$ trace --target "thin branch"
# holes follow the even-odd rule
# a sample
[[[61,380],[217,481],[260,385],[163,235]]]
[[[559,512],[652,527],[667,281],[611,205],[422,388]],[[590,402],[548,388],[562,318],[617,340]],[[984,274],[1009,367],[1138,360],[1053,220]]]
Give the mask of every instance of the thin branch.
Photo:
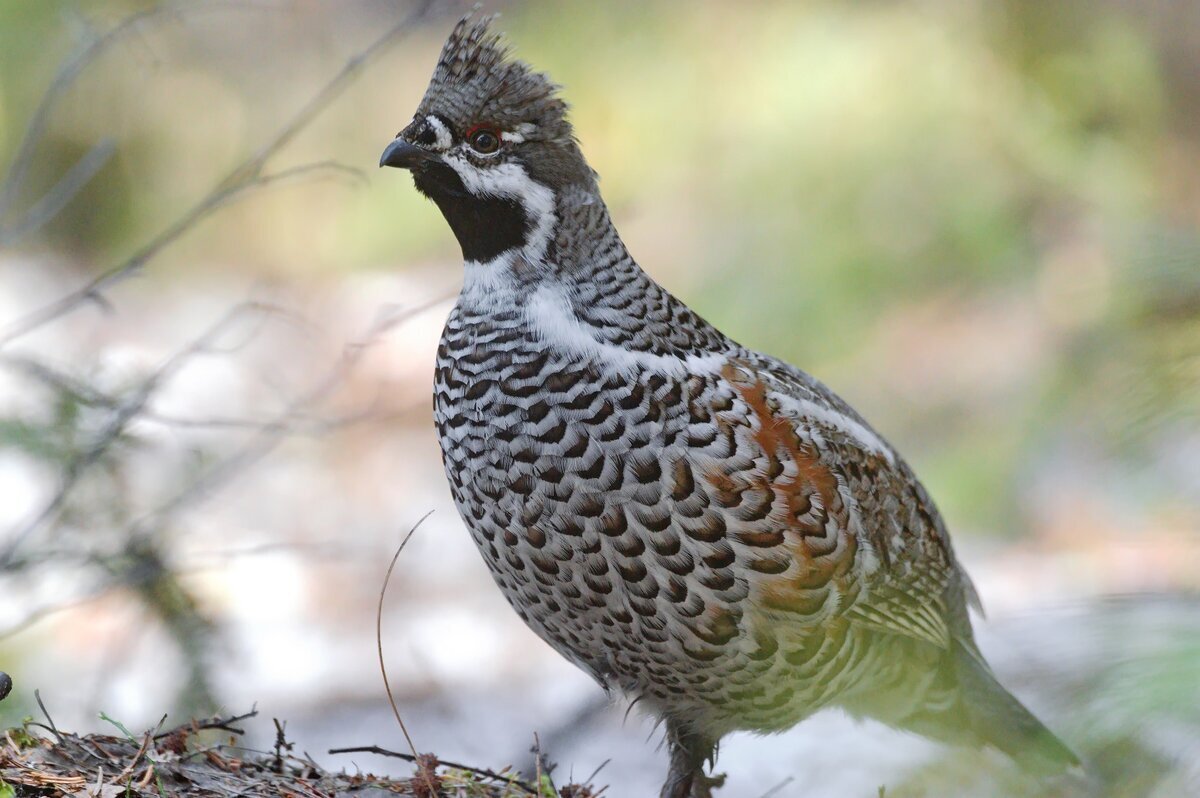
[[[281,775],[284,771],[285,753],[289,754],[286,758],[291,759],[290,752],[294,748],[294,744],[288,742],[286,738],[285,728],[286,724],[282,722],[277,718],[273,718],[276,734],[274,746],[274,757],[272,761],[271,770]]]
[[[149,19],[179,13],[177,8],[169,7],[160,7],[131,15],[105,34],[91,40],[61,67],[42,98],[27,127],[3,182],[0,186],[0,220],[4,217],[24,184],[37,146],[44,136],[51,112],[59,99],[88,65],[106,49]]]
[[[35,359],[22,356],[0,355],[0,366],[4,366],[47,385],[57,391],[68,394],[79,402],[89,406],[114,408],[120,404],[119,399],[101,391],[87,383]]]
[[[141,759],[147,752],[153,739],[152,735],[148,732],[143,736],[143,740],[134,756],[128,763],[124,769],[113,779],[113,783],[118,783],[130,777]]]
[[[18,549],[43,525],[57,517],[84,473],[101,458],[125,431],[129,423],[141,413],[156,390],[169,379],[193,356],[207,351],[212,344],[235,320],[248,311],[262,312],[265,306],[255,303],[244,303],[236,306],[198,338],[182,350],[173,354],[165,361],[126,399],[117,406],[112,417],[88,447],[66,464],[58,490],[43,507],[0,551],[0,569],[6,567]]]
[[[789,776],[784,779],[767,790],[760,798],[770,798],[776,795],[784,788],[795,780],[793,776]],[[880,793],[882,796],[882,786],[880,789]]]
[[[291,434],[295,418],[304,417],[307,409],[319,404],[341,385],[366,353],[386,333],[405,321],[442,301],[438,298],[410,309],[385,306],[362,338],[346,345],[341,356],[328,373],[273,420],[262,425],[249,441],[158,507],[135,520],[127,529],[127,537],[146,535],[163,526],[170,517],[213,493],[246,468],[266,456]],[[247,310],[272,310],[271,306],[248,302],[237,306],[186,348],[172,355],[126,400],[118,405],[113,418],[89,448],[69,464],[59,489],[43,508],[0,552],[0,571],[11,570],[17,561],[16,552],[33,533],[61,511],[86,469],[98,461],[123,432],[128,424],[149,402],[154,392],[193,355],[210,352],[222,332]],[[14,625],[0,632],[0,639],[22,630],[48,615],[92,601],[120,585],[113,581],[104,585],[90,595],[77,600],[38,609]],[[103,561],[103,557],[88,553],[88,558]]]
[[[217,10],[244,10],[254,5],[243,1],[225,3],[211,2],[203,4],[188,3],[166,4],[125,17],[120,23],[101,35],[92,35],[60,68],[44,93],[27,126],[6,174],[0,184],[0,223],[8,213],[24,185],[38,145],[43,140],[52,113],[57,103],[83,72],[108,49],[129,35],[140,33],[145,23],[158,19],[210,12]],[[35,205],[41,206],[41,212],[28,211],[25,221],[10,226],[10,230],[0,234],[0,243],[7,244],[35,229],[57,213],[109,158],[111,154],[101,157],[107,140],[99,143],[69,170],[68,174]],[[76,173],[72,181],[82,179],[73,191],[68,180],[72,172]],[[19,236],[11,231],[21,227]],[[57,204],[52,213],[45,214]],[[90,34],[90,26],[85,26]]]
[[[513,786],[530,795],[539,795],[538,791],[532,786],[520,780],[516,776],[445,760],[438,760],[441,765],[471,773],[507,785]],[[367,746],[329,749],[327,753],[331,755],[351,753],[369,753],[397,758],[410,762],[417,762],[417,756],[388,750],[373,745]]]
[[[25,213],[24,217],[7,227],[0,226],[0,247],[8,247],[41,228],[58,214],[111,159],[117,150],[114,140],[106,138],[95,145],[67,171],[53,187]]]
[[[247,467],[259,461],[277,447],[282,440],[288,436],[293,419],[304,414],[307,408],[320,404],[342,383],[369,349],[376,344],[385,333],[417,314],[441,302],[440,298],[410,309],[387,307],[370,327],[364,337],[345,346],[341,357],[324,377],[308,391],[295,400],[274,420],[265,424],[248,442],[156,509],[139,518],[133,525],[134,533],[143,533],[162,526],[166,519],[214,492]]]
[[[599,765],[595,769],[592,773],[583,783],[586,785],[590,785],[594,783],[596,778],[603,769],[612,762],[611,758],[605,760]]]
[[[434,0],[421,0],[399,21],[363,50],[348,60],[340,72],[314,95],[291,120],[287,123],[250,158],[233,171],[226,179],[231,184],[238,184],[258,178],[263,167],[269,158],[286,144],[341,93],[361,72],[365,66],[376,58],[402,33],[421,18],[434,4]]]
[[[86,406],[115,409],[121,405],[121,399],[105,392],[84,381],[32,358],[0,355],[0,367],[7,367],[25,376],[32,378]],[[278,419],[229,416],[186,417],[161,412],[146,406],[138,420],[177,429],[261,431]],[[392,416],[380,411],[381,399],[378,395],[367,407],[338,416],[325,417],[298,415],[290,420],[288,434],[316,436],[370,421],[385,419]],[[409,412],[412,408],[407,407],[393,412],[398,415]]]
[[[242,196],[250,189],[289,174],[289,170],[274,176],[261,174],[266,161],[286,144],[352,82],[367,64],[379,55],[428,10],[433,0],[421,0],[404,17],[346,63],[340,71],[329,81],[258,150],[235,167],[204,197],[165,229],[123,262],[105,271],[79,288],[11,323],[0,339],[0,349],[36,329],[102,297],[103,292],[138,272],[164,249],[217,209]],[[18,158],[16,180],[10,175],[10,182],[21,182],[28,157],[23,151]],[[40,130],[45,121],[38,120],[30,128]],[[118,28],[124,30],[132,21],[128,20]]]
[[[162,739],[182,732],[193,733],[204,730],[223,730],[239,736],[246,734],[244,730],[233,725],[242,721],[256,717],[258,712],[255,706],[248,713],[222,718],[215,718],[199,721],[194,720],[168,731],[153,735],[155,740]]]

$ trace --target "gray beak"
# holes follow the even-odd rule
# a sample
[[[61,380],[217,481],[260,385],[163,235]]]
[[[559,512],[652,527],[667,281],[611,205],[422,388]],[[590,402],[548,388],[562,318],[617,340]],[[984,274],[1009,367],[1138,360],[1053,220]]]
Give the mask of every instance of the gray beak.
[[[436,159],[438,156],[434,153],[412,144],[401,138],[397,138],[386,147],[381,156],[379,166],[385,166],[401,168],[412,168],[422,162],[428,160]]]

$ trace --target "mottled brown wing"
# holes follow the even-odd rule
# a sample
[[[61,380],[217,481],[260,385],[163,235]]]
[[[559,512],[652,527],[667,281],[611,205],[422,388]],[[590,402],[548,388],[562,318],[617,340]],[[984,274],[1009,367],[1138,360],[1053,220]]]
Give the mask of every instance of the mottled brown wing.
[[[769,519],[730,524],[734,540],[753,541],[780,530],[792,565],[780,573],[752,573],[752,599],[764,612],[802,613],[817,619],[838,617],[886,633],[904,635],[945,648],[961,633],[953,619],[960,614],[965,619],[964,597],[974,595],[955,560],[937,511],[907,465],[859,416],[823,385],[782,363],[737,361],[723,373],[741,401],[755,451],[753,464],[740,471],[719,471],[709,477],[720,494],[754,484],[769,490],[775,501]]]

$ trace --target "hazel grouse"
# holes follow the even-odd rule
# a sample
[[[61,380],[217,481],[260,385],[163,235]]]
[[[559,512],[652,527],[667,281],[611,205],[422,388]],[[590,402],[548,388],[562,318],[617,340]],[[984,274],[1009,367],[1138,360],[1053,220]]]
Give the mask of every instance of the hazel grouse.
[[[567,107],[550,79],[509,56],[488,22],[467,17],[453,28],[414,118],[385,149],[380,164],[410,169],[417,190],[437,204],[461,246],[466,276],[437,351],[434,412],[446,473],[459,511],[500,589],[522,619],[546,642],[606,687],[633,696],[665,722],[671,762],[663,798],[708,794],[703,767],[723,735],[735,730],[780,731],[829,706],[942,740],[996,747],[1035,769],[1062,769],[1077,758],[998,682],[974,642],[967,610],[978,602],[934,503],[905,461],[856,411],[808,373],[729,339],[647,275],[623,245],[566,116]]]

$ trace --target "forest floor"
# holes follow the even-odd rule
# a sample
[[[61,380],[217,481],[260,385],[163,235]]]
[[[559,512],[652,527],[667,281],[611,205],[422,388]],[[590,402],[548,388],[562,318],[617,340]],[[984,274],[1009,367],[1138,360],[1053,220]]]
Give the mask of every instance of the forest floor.
[[[374,746],[340,750],[389,755],[414,762],[415,772],[408,778],[384,778],[362,773],[330,772],[319,766],[307,752],[299,753],[286,737],[284,725],[275,720],[276,739],[272,751],[252,750],[238,744],[246,722],[258,718],[257,711],[238,716],[195,721],[172,729],[154,729],[137,736],[109,717],[117,734],[80,736],[59,731],[48,718],[45,724],[27,720],[22,726],[5,731],[0,749],[0,798],[40,798],[47,795],[80,798],[226,796],[244,798],[327,798],[392,795],[420,798],[517,798],[528,795],[543,798],[595,798],[603,791],[580,785],[555,786],[549,774],[538,769],[531,780],[506,768],[500,772],[440,761],[435,756],[389,752]]]

